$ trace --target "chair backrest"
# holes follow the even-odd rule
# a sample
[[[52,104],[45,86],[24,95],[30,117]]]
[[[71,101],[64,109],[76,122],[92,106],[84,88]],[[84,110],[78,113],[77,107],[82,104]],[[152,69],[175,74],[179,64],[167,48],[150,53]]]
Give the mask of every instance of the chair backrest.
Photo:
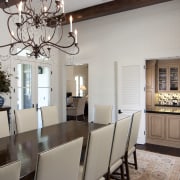
[[[78,99],[77,103],[76,112],[77,117],[79,115],[83,115],[84,113],[84,111],[86,99],[87,98],[84,97],[80,98],[75,98]],[[75,103],[76,105],[76,102]]]
[[[17,129],[17,132],[20,133],[36,129],[38,128],[38,124],[37,115],[35,108],[29,108],[31,109],[15,110],[15,117]]]
[[[59,122],[57,107],[55,106],[48,106],[44,107],[41,107],[42,122],[43,126],[44,127],[56,124],[60,123]]]
[[[115,125],[115,129],[114,133],[112,149],[110,161],[110,169],[114,163],[115,163],[121,158],[125,155],[129,133],[131,121],[132,120],[131,116],[129,116],[127,117],[117,121]]]
[[[0,167],[0,180],[19,180],[20,178],[21,162],[19,161],[15,161],[17,162],[13,162]]]
[[[109,125],[93,131],[91,132],[90,133],[88,140],[88,144],[86,154],[84,165],[83,176],[82,180],[95,180],[99,179],[108,172],[108,168],[110,155],[111,151],[113,137],[114,129],[114,124],[111,124]]]
[[[94,123],[105,124],[113,123],[112,122],[112,106],[108,105],[95,105],[94,108]]]
[[[83,139],[82,137],[67,143],[54,148],[49,150],[50,151],[43,152],[38,155],[38,161],[36,171],[35,180],[55,180],[59,179],[66,180],[78,180],[78,176],[80,164],[80,159],[82,147]]]
[[[10,135],[9,130],[8,120],[7,113],[6,111],[0,111],[0,138],[5,137]]]
[[[127,150],[129,150],[133,147],[134,147],[137,142],[138,134],[140,125],[141,117],[141,111],[140,111],[133,113],[132,118],[132,120],[130,128],[130,133],[128,145]]]

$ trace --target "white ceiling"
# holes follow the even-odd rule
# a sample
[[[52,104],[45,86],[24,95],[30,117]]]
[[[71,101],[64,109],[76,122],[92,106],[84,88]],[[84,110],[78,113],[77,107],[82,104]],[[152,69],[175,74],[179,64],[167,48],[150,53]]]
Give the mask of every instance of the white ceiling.
[[[88,7],[104,3],[111,1],[114,1],[112,0],[64,0],[65,8],[65,13],[74,11],[82,9]]]

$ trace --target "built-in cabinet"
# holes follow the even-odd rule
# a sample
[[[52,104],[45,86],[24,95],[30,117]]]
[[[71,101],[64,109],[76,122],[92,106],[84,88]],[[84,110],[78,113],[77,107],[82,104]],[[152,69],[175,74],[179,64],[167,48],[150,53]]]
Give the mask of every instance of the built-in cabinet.
[[[162,92],[176,92],[180,90],[179,81],[180,77],[179,74],[179,67],[180,63],[178,61],[173,63],[169,61],[165,62],[158,61],[158,72],[157,76],[158,80],[156,81],[157,83],[156,87],[157,91]]]
[[[146,130],[147,134],[146,138],[147,143],[155,144],[159,145],[163,145],[168,146],[180,148],[180,115],[163,114],[155,113],[146,113]]]
[[[149,60],[147,61],[146,62],[146,108],[150,108],[154,106],[155,102],[154,103],[155,99],[155,67],[156,61],[154,60]]]

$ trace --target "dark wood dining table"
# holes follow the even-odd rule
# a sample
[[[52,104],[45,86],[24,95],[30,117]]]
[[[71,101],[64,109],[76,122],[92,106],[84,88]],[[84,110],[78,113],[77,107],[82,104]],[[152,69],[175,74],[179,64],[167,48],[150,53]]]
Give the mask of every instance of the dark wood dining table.
[[[29,180],[34,179],[35,169],[36,169],[37,157],[38,153],[48,150],[52,148],[70,141],[79,137],[84,137],[83,146],[85,147],[86,145],[88,134],[91,131],[103,127],[104,125],[79,121],[68,121],[59,124],[35,130],[9,136],[4,138],[0,138],[0,166],[13,161],[20,160],[21,162],[21,179],[25,180]]]

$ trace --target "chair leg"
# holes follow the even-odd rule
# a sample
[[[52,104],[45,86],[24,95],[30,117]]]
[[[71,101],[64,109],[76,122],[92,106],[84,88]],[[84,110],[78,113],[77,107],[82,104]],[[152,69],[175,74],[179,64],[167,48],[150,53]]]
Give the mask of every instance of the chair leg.
[[[134,152],[133,151],[134,161],[135,168],[137,171],[138,168],[137,161],[136,148]]]
[[[118,169],[110,175],[110,179],[109,180],[113,179],[118,180],[124,180],[125,179],[124,176],[124,168],[122,164],[119,168],[120,170],[120,172],[117,172]]]
[[[126,172],[127,180],[130,180],[129,172],[128,161],[128,154],[126,152],[124,160],[126,161],[124,161],[125,165]]]
[[[121,179],[124,180],[124,171],[123,162],[122,165],[120,167],[121,175]]]

